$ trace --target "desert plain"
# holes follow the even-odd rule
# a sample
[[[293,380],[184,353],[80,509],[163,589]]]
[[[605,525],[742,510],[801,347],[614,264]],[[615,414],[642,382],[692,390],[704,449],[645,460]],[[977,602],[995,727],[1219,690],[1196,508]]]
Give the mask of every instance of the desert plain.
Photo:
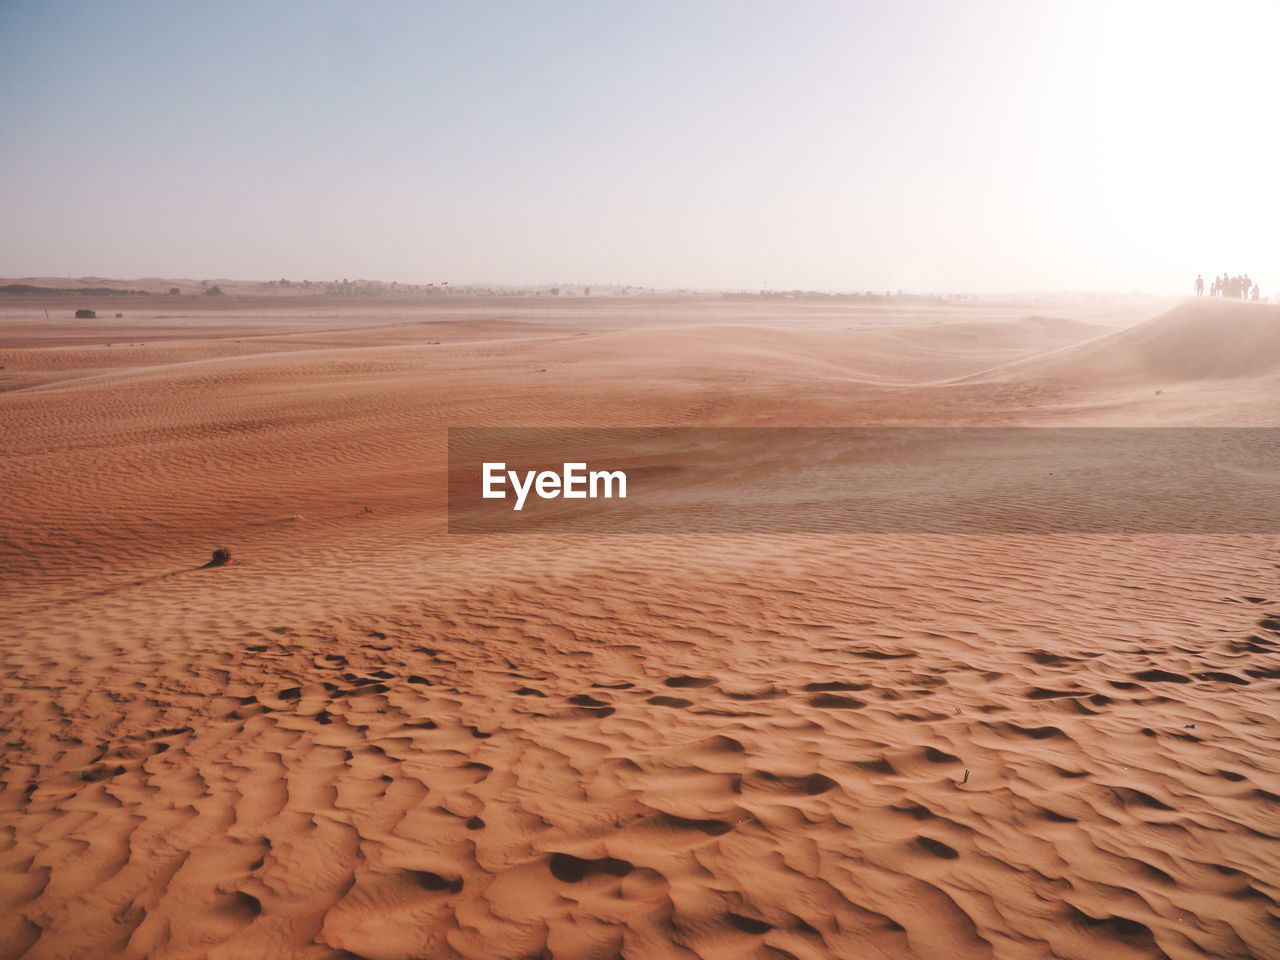
[[[70,298],[0,302],[0,958],[305,958],[309,960],[897,958],[1027,960],[1280,958],[1280,537],[1264,533],[1187,535],[449,534],[445,501],[449,426],[1280,426],[1280,306],[1210,300],[1074,296],[917,301],[691,296],[351,299],[240,296],[99,298],[97,320],[74,320]],[[205,566],[220,545],[232,562]]]

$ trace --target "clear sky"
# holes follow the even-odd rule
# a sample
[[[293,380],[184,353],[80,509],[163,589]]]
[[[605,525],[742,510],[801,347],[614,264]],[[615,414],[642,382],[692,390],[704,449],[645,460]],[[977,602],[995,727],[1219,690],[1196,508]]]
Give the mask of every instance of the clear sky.
[[[292,279],[368,278],[402,282],[621,283],[667,287],[977,292],[1060,289],[1188,291],[1196,273],[1250,272],[1270,295],[1280,286],[1279,3],[1113,2],[752,2],[748,0],[396,3],[70,3],[0,1],[0,275]]]

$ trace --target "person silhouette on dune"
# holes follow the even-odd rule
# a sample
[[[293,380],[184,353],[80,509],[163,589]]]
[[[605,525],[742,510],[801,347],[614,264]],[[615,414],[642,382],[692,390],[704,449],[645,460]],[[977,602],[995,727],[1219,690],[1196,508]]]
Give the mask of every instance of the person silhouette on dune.
[[[1195,295],[1200,296],[1203,294],[1204,288],[1203,276],[1198,274],[1195,283]]]

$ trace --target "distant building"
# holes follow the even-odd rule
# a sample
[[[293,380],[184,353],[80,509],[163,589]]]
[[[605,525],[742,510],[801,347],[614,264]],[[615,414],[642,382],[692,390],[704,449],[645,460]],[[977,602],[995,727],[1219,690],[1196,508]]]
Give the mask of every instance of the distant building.
[[[96,319],[96,313],[94,310],[86,309],[77,309],[74,316],[78,319]]]

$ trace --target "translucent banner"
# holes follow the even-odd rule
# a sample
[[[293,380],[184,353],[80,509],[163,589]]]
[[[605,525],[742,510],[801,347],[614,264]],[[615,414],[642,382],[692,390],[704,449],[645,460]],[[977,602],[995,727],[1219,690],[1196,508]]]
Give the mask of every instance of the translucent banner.
[[[451,533],[581,532],[586,533],[1280,533],[1280,428],[870,428],[450,428],[449,433],[449,529]]]

